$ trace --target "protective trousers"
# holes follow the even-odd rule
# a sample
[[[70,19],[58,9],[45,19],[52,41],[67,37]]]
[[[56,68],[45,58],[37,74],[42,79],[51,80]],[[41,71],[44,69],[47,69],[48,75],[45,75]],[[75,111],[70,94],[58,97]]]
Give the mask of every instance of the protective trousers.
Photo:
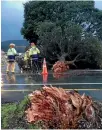
[[[8,62],[7,65],[7,70],[5,71],[9,72],[11,69],[11,72],[15,72],[15,62]]]

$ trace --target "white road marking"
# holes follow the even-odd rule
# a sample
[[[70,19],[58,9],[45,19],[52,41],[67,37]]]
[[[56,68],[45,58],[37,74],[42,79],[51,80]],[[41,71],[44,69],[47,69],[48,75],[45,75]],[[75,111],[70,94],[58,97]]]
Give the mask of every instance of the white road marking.
[[[1,90],[1,92],[18,92],[31,91],[36,91],[32,89],[33,90],[26,89],[22,89],[20,90]],[[101,90],[102,92],[102,89],[63,89],[65,90],[69,90],[67,91],[72,90],[76,90],[81,91],[79,90],[84,91],[97,91]]]
[[[34,84],[36,83],[32,84],[34,83],[30,84],[1,84],[1,85],[6,86],[10,86],[17,85],[15,86],[20,85],[24,85],[22,86],[27,85],[31,86],[34,85],[102,85],[102,83],[95,83],[91,82],[93,83],[42,83]]]

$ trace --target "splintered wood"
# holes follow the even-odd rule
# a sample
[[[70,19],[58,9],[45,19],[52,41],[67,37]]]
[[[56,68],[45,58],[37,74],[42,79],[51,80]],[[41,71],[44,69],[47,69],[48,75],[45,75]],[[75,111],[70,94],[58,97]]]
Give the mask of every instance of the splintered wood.
[[[65,91],[65,90],[61,88],[57,88],[52,86],[50,87],[44,86],[41,91],[39,90],[34,91],[34,92],[29,95],[30,103],[30,104],[29,108],[25,111],[26,115],[26,118],[29,123],[35,123],[39,121],[41,121],[45,124],[44,128],[64,129],[75,128],[77,128],[79,119],[82,118],[83,114],[86,116],[87,120],[90,120],[95,118],[95,114],[93,106],[93,102],[91,98],[91,97],[84,95],[86,94],[80,95],[78,92],[74,91]]]
[[[63,73],[67,71],[69,68],[69,66],[66,62],[62,61],[57,61],[53,66],[52,71],[53,69],[53,75],[55,78],[59,78],[63,76]]]

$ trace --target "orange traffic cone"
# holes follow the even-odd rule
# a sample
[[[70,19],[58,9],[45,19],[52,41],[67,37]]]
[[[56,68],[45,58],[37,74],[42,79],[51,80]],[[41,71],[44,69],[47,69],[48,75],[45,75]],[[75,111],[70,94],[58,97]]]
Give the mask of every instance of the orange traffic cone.
[[[44,74],[43,77],[43,83],[46,84],[48,79],[48,74]]]
[[[48,74],[46,62],[45,58],[44,57],[43,65],[43,69],[42,74]]]

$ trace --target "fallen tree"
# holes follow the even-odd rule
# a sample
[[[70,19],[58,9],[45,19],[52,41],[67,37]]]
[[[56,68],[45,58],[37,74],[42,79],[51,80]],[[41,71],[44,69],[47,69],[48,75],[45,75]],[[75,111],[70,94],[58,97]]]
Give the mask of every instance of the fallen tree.
[[[63,89],[55,93],[56,88],[55,90],[54,88],[52,94],[52,95],[47,92],[44,98],[44,96],[39,99],[39,95],[38,91],[31,93],[33,94],[31,95],[35,97],[35,93],[36,94],[36,98],[35,99],[33,98],[34,97],[29,97],[29,100],[27,96],[24,100],[14,103],[7,103],[2,99],[1,112],[1,128],[4,129],[39,129],[48,128],[50,127],[51,129],[57,127],[55,122],[53,126],[52,121],[51,123],[52,125],[49,125],[47,128],[47,124],[43,124],[45,123],[41,120],[36,122],[29,122],[28,124],[27,112],[25,116],[25,111],[28,111],[29,107],[31,110],[31,106],[35,104],[36,107],[37,103],[42,110],[42,106],[44,107],[40,114],[44,112],[43,110],[47,110],[47,105],[42,104],[50,101],[50,98],[52,102],[50,106],[54,106],[53,108],[56,108],[55,115],[56,113],[57,112],[62,112],[64,113],[68,111],[63,111],[63,107],[70,111],[70,107],[73,112],[72,115],[73,115],[76,113],[76,109],[78,112],[78,107],[77,108],[78,103],[80,104],[81,102],[77,102],[81,100],[80,99],[83,101],[82,103],[90,104],[92,107],[94,111],[94,113],[93,114],[88,111],[86,112],[87,109],[81,110],[80,111],[82,115],[83,116],[77,115],[81,117],[78,121],[76,126],[77,126],[78,129],[102,129],[102,102],[94,99],[93,100],[89,97],[84,94],[82,96],[75,91],[68,92],[66,90],[64,95],[63,91],[62,93],[60,91],[64,90]],[[73,95],[70,97],[71,96],[67,96],[69,97],[65,107],[65,104],[66,94],[71,95]],[[45,89],[41,90],[41,94],[43,94],[45,90],[43,90]],[[34,115],[35,117],[35,113],[37,117],[38,111],[36,114],[34,111]],[[41,99],[44,99],[41,103],[40,103]],[[70,113],[68,117],[68,119],[65,120],[69,120]],[[32,102],[32,98],[34,99],[34,101],[33,99],[34,104]],[[58,116],[56,116],[56,120],[55,121],[58,119]],[[82,108],[82,105],[79,107],[80,108]],[[71,115],[72,120],[70,121],[73,121],[73,119]],[[73,100],[75,102],[70,102]],[[91,101],[93,102],[91,104],[90,100]],[[40,107],[39,103],[40,104],[42,105]],[[89,108],[88,105],[87,106],[87,108]],[[88,113],[90,114],[87,115],[87,112]],[[50,88],[51,90],[52,90],[52,88]],[[51,108],[49,109],[50,111],[51,109]],[[37,99],[38,97],[38,100],[36,100]],[[86,102],[87,101],[88,101],[90,102]],[[59,110],[61,111],[57,111],[58,110]],[[63,95],[61,94],[63,93]],[[86,100],[85,98],[86,96]],[[49,100],[47,100],[48,98]],[[86,114],[84,114],[85,112]],[[34,118],[36,119],[38,118]],[[48,123],[50,124],[50,122]],[[33,109],[32,110],[33,112]],[[40,112],[40,109],[39,110]],[[94,116],[91,116],[92,115]],[[75,117],[76,119],[76,116]],[[90,118],[92,119],[89,119]]]
[[[93,123],[95,123],[95,111],[93,105],[93,101],[91,98],[91,97],[84,95],[86,94],[81,95],[77,92],[75,91],[69,92],[71,91],[65,91],[65,90],[61,88],[51,87],[44,86],[42,90],[37,90],[32,93],[29,95],[30,103],[30,104],[27,110],[25,111],[27,123],[28,122],[32,124],[33,124],[40,121],[44,124],[41,126],[45,129],[51,128],[58,129],[65,129],[74,128],[78,128],[78,124],[80,120],[84,117],[85,118]]]
[[[78,66],[75,65],[75,61],[76,62],[80,60],[85,60],[83,59],[77,59],[81,56],[79,54],[73,59],[75,60],[67,61],[65,60],[65,56],[69,55],[68,54],[64,54],[60,57],[59,55],[59,60],[56,62],[55,63],[52,68],[53,72],[54,72],[53,75],[55,78],[59,78],[63,76],[64,74],[63,73],[70,69],[70,65],[72,65],[76,67]]]

